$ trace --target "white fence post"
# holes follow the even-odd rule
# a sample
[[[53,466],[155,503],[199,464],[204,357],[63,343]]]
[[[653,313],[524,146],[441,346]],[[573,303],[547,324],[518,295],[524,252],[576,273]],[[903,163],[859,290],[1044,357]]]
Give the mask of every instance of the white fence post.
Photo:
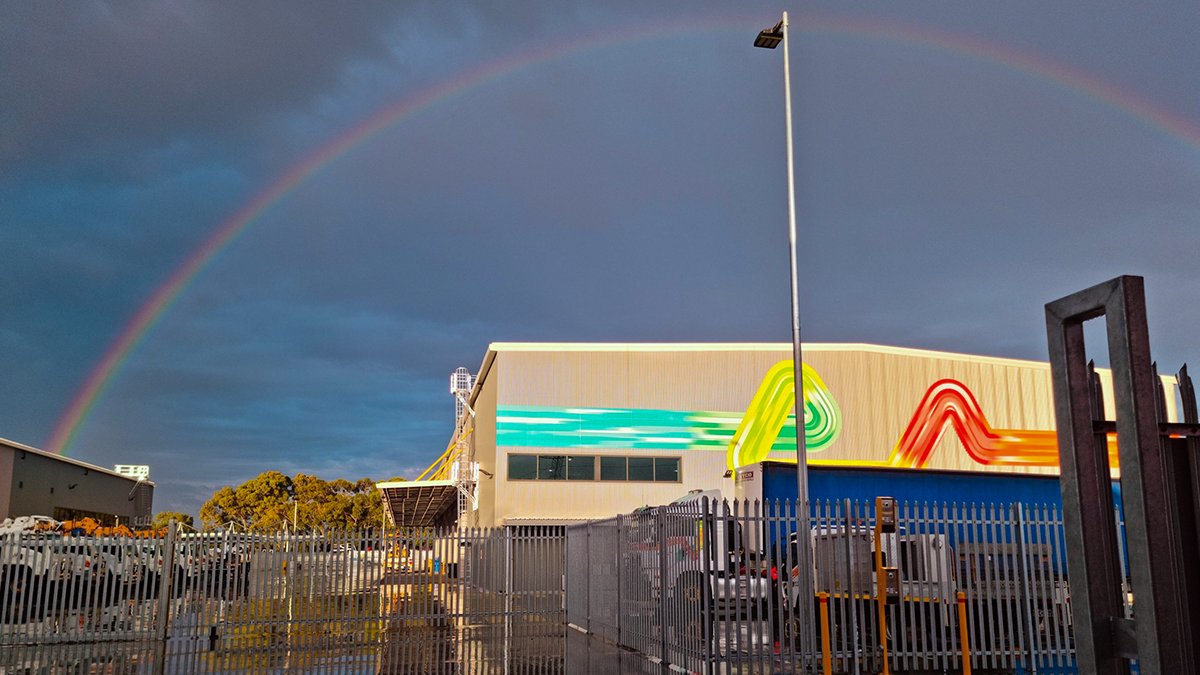
[[[158,642],[157,655],[154,665],[155,675],[161,675],[165,672],[165,665],[167,654],[167,642],[169,635],[170,625],[171,601],[176,582],[175,576],[176,566],[176,550],[179,525],[172,522],[168,527],[162,551],[162,570],[159,576],[159,583],[157,603],[157,613],[155,619],[155,637]]]

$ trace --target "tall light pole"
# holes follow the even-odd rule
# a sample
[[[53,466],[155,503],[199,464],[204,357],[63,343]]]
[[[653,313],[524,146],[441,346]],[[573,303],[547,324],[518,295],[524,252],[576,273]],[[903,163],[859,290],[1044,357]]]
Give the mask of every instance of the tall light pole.
[[[773,27],[760,31],[754,42],[756,47],[774,49],[782,42],[783,49],[786,134],[786,149],[792,333],[795,410],[797,504],[799,520],[803,527],[797,534],[797,553],[795,563],[798,569],[796,581],[801,591],[797,596],[797,618],[802,628],[801,646],[806,657],[810,652],[813,607],[810,595],[814,590],[812,580],[813,576],[812,553],[809,543],[809,497],[805,429],[805,400],[803,392],[803,373],[798,288],[797,246],[790,71],[790,60],[788,48],[788,15],[784,10],[780,22]]]

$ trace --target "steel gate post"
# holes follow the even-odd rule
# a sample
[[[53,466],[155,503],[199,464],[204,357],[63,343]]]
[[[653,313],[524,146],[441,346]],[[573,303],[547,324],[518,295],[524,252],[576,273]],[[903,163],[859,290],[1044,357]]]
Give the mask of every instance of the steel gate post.
[[[655,512],[655,525],[659,543],[659,595],[658,600],[659,632],[659,658],[664,662],[668,661],[667,654],[667,558],[664,511],[659,507]]]
[[[175,566],[178,525],[172,524],[168,528],[163,547],[162,571],[159,576],[159,584],[157,604],[157,613],[155,625],[155,638],[158,642],[156,653],[158,657],[154,663],[154,675],[163,675],[165,671],[165,666],[168,636],[170,621],[171,596],[175,585]]]
[[[1009,506],[1015,515],[1013,521],[1016,528],[1016,536],[1018,568],[1021,584],[1018,589],[1024,596],[1025,602],[1021,603],[1025,620],[1026,652],[1029,659],[1028,668],[1029,672],[1036,674],[1038,670],[1037,654],[1038,650],[1038,639],[1035,601],[1031,585],[1032,572],[1030,568],[1029,547],[1026,538],[1026,528],[1024,508],[1024,504],[1019,501]]]
[[[624,560],[624,540],[627,532],[625,516],[618,516],[616,521],[617,531],[616,544],[614,548],[616,577],[617,581],[616,618],[616,633],[618,645],[627,645],[625,634],[626,624],[624,617],[624,599],[626,595],[627,573],[623,564]]]
[[[507,526],[502,530],[505,544],[505,570],[504,589],[505,603],[504,626],[504,672],[508,673],[510,669],[510,662],[511,658],[510,651],[512,636],[512,628],[511,623],[512,613],[513,571],[512,567],[513,557],[513,540],[516,528],[512,526]]]
[[[715,621],[711,583],[713,571],[711,562],[713,539],[715,531],[712,515],[713,502],[706,496],[701,501],[700,553],[702,577],[701,592],[701,632],[703,643],[702,652],[704,675],[709,675],[712,671],[714,655],[713,646],[715,639]]]
[[[586,570],[585,577],[586,590],[584,599],[585,605],[585,611],[586,629],[589,633],[592,632],[591,607],[590,599],[592,582],[591,561],[592,556],[591,541],[592,522],[590,520],[585,527],[584,532],[584,550]]]
[[[1190,522],[1182,532],[1184,544],[1183,559],[1191,561],[1200,560],[1200,411],[1197,407],[1197,397],[1193,383],[1184,364],[1176,375],[1179,390],[1183,424],[1191,427],[1191,433],[1182,439],[1170,438],[1173,453],[1179,462],[1178,471],[1187,477],[1179,481],[1177,473],[1177,486],[1181,493],[1190,493],[1190,504],[1181,503],[1181,520]],[[1191,598],[1190,606],[1194,612],[1200,602],[1200,576],[1192,565],[1188,570],[1192,575]],[[1189,624],[1191,645],[1200,645],[1200,618],[1192,614]]]
[[[853,529],[852,506],[851,500],[847,498],[842,501],[844,506],[843,519],[843,530],[845,542],[845,561],[847,585],[847,602],[849,621],[849,637],[850,659],[854,675],[859,675],[860,671],[860,640],[862,636],[857,609],[856,587],[854,574],[852,533]],[[804,602],[810,602],[811,589],[804,597]],[[805,648],[805,658],[807,663],[810,654]],[[804,630],[811,629],[806,626]]]
[[[1143,282],[1141,277],[1121,276],[1045,305],[1060,457],[1065,532],[1075,618],[1075,631],[1079,671],[1107,675],[1129,672],[1128,658],[1136,658],[1142,673],[1174,673],[1195,672],[1187,625],[1186,578],[1180,553],[1178,513],[1170,483],[1170,469],[1161,446],[1155,406],[1156,388],[1151,366]],[[1086,364],[1083,321],[1102,316],[1106,319],[1110,364],[1112,369],[1122,493],[1133,591],[1137,603],[1133,620],[1124,619],[1116,537],[1111,518],[1113,505],[1106,443],[1097,442]]]

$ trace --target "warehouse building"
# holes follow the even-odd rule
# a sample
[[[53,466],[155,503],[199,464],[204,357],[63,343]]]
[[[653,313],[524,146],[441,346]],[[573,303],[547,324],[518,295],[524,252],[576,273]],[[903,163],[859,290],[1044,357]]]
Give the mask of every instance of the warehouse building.
[[[49,516],[57,520],[71,520],[90,517],[105,525],[125,524],[134,527],[150,525],[154,485],[140,472],[134,471],[127,475],[74,459],[46,452],[12,441],[0,439],[0,519],[34,515]]]
[[[492,343],[474,380],[468,390],[452,388],[464,411],[445,452],[416,481],[381,484],[393,521],[405,525],[456,524],[466,526],[562,524],[628,512],[640,506],[665,504],[694,489],[719,489],[729,497],[739,496],[739,485],[762,462],[795,462],[794,383],[790,344],[580,344]],[[1047,363],[862,344],[809,344],[804,346],[805,436],[810,466],[1057,474],[1057,453],[1050,371]],[[1104,397],[1108,417],[1113,418],[1111,395]],[[1104,387],[1110,387],[1108,372],[1098,372]]]

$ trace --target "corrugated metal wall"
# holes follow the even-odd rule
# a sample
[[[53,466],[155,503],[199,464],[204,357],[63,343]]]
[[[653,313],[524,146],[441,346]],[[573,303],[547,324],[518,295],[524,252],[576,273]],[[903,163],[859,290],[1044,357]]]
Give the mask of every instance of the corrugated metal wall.
[[[638,447],[635,453],[682,456],[682,484],[609,483],[507,482],[507,453],[566,453],[573,447],[496,447],[496,411],[509,406],[538,406],[561,409],[598,408],[720,412],[739,420],[771,366],[791,356],[790,345],[559,345],[493,344],[494,360],[482,388],[477,446],[482,466],[495,475],[483,484],[479,524],[498,524],[509,518],[605,517],[640,506],[665,503],[693,488],[722,488],[732,497],[732,481],[722,478],[726,465],[723,448]],[[810,453],[810,461],[853,464],[886,462],[931,386],[944,378],[958,381],[973,395],[992,429],[1050,431],[1055,427],[1049,366],[1044,363],[864,345],[805,345],[805,363],[818,371],[840,410],[841,432],[829,445]],[[980,465],[965,452],[955,432],[944,433],[928,463],[930,469],[1040,473],[1057,473],[1054,467],[1000,467]],[[629,454],[628,450],[591,446],[573,452],[592,455]],[[775,450],[770,459],[794,460],[792,452]],[[1176,403],[1167,401],[1172,417]]]
[[[908,353],[810,350],[804,359],[821,375],[839,405],[843,420],[842,435],[828,449],[812,458],[821,460],[884,461],[895,446],[929,388],[939,380],[950,379],[960,382],[974,394],[991,426],[998,429],[1053,430],[1054,420],[1049,364],[972,357],[920,356]],[[932,458],[931,468],[961,470],[989,470],[968,457],[954,433],[944,435]],[[1050,469],[1024,468],[1020,470],[1036,473],[1054,472]]]
[[[503,479],[502,457],[497,457],[496,432],[497,382],[502,369],[500,364],[493,363],[491,371],[482,383],[480,392],[473,404],[475,412],[472,446],[475,454],[474,461],[478,462],[481,470],[493,474],[490,478],[481,472],[478,487],[478,510],[461,525],[490,526],[498,523],[495,513],[495,505],[498,485]]]
[[[507,376],[501,377],[498,386],[500,405],[526,405],[645,408],[687,410],[743,410],[769,367],[782,359],[790,358],[790,350],[786,348],[746,351],[592,351],[546,352],[501,351],[497,358]]]

